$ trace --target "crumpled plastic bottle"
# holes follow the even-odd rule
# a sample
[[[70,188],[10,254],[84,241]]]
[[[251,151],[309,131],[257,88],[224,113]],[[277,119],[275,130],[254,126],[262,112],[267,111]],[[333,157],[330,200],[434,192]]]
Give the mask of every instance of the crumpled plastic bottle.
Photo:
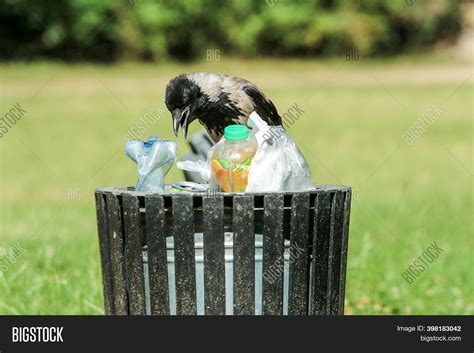
[[[164,192],[164,178],[175,161],[177,154],[177,145],[175,141],[167,140],[162,140],[156,136],[150,136],[147,141],[133,140],[128,141],[125,148],[125,154],[138,164],[138,181],[136,187],[136,191],[151,192]]]

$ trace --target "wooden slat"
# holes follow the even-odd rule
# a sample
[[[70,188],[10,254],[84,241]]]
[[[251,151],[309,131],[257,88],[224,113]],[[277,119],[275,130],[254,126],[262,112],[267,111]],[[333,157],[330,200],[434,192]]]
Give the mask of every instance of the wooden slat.
[[[254,201],[252,196],[235,196],[233,203],[233,256],[234,260],[233,269],[233,285],[234,301],[233,305],[234,311],[234,315],[255,315],[255,245],[254,222],[254,216],[253,212],[254,206]]]
[[[148,250],[148,265],[151,315],[170,315],[167,260],[166,243],[166,235],[164,229],[164,202],[163,197],[155,195],[145,196],[146,222],[146,235]]]
[[[176,309],[177,315],[196,315],[197,311],[196,302],[195,255],[193,213],[193,199],[188,195],[180,195],[173,197],[173,226],[175,266],[176,300]]]
[[[129,315],[145,315],[144,279],[142,250],[140,236],[140,225],[138,200],[137,197],[123,192],[122,197],[122,202],[124,229],[125,249],[125,264],[127,279],[127,287],[129,307]]]
[[[309,273],[308,250],[309,218],[309,193],[298,193],[293,196],[291,218],[290,241],[289,294],[288,315],[308,315],[308,291]]]
[[[223,202],[223,196],[217,197],[203,197],[203,213],[204,227],[203,231],[204,245],[204,283],[205,315],[225,315],[225,267],[224,228],[223,219],[224,215]]]
[[[96,192],[95,194],[96,202],[96,207],[98,230],[99,246],[101,266],[103,290],[104,306],[106,315],[112,315],[114,312],[114,308],[112,286],[112,276],[109,241],[108,236],[108,229],[107,210],[104,195]]]
[[[318,193],[315,202],[314,222],[313,241],[313,257],[314,261],[312,281],[313,286],[312,291],[312,306],[311,315],[325,315],[326,311],[328,278],[328,263],[329,243],[331,215],[331,193]]]
[[[264,201],[264,216],[263,239],[263,279],[262,283],[263,291],[263,315],[283,315],[283,289],[284,267],[284,248],[283,225],[283,195],[266,195]]]
[[[343,210],[344,196],[342,192],[338,191],[334,195],[331,212],[331,222],[329,246],[329,257],[328,261],[329,265],[328,278],[328,298],[329,300],[327,310],[327,314],[336,315],[339,313],[340,287],[340,269],[341,265],[342,243],[343,219]]]
[[[124,246],[124,241],[122,231],[122,214],[119,200],[117,195],[111,194],[107,194],[106,200],[107,202],[109,239],[111,260],[112,278],[112,290],[114,294],[114,301],[115,315],[128,315],[128,302],[126,282],[125,271]]]
[[[344,211],[344,217],[342,238],[341,261],[340,284],[339,293],[339,314],[343,316],[344,310],[345,287],[346,281],[347,255],[348,253],[348,243],[349,227],[350,219],[351,197],[351,191],[345,192]]]

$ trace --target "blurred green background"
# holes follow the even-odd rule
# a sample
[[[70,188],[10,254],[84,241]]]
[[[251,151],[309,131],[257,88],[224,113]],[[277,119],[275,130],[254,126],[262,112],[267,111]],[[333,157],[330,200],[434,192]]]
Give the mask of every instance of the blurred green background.
[[[164,90],[169,79],[182,72],[205,71],[236,75],[253,81],[272,99],[281,114],[296,102],[306,113],[287,130],[307,158],[316,183],[352,185],[353,192],[345,310],[347,314],[474,314],[473,239],[472,146],[473,81],[472,76],[472,3],[449,1],[282,1],[230,1],[225,7],[216,1],[176,1],[167,5],[162,1],[7,1],[0,3],[0,67],[1,119],[17,102],[27,113],[0,138],[0,314],[103,314],[99,258],[93,192],[96,187],[135,184],[136,167],[123,153],[127,133],[151,113],[156,119],[138,138],[154,135],[178,141],[180,156],[189,151],[184,139],[173,135],[169,113],[156,115],[157,107],[166,110],[163,102]],[[435,241],[444,251],[411,285],[403,279],[402,273]],[[184,180],[181,172],[173,167],[166,181]],[[409,144],[401,137],[409,130],[420,134]],[[23,249],[15,259],[8,255],[19,248]],[[202,128],[195,123],[189,133]]]
[[[260,0],[221,1],[217,0],[177,0],[173,1],[157,0],[44,0],[40,2],[11,0],[0,3],[0,13],[2,17],[1,50],[0,58],[13,58],[46,57],[64,59],[69,49],[80,48],[85,58],[106,61],[125,59],[152,60],[167,58],[186,60],[196,59],[204,56],[203,48],[219,47],[229,54],[250,57],[263,55],[280,56],[342,55],[349,48],[357,49],[362,55],[369,56],[393,55],[403,51],[418,50],[428,47],[441,39],[453,39],[460,29],[460,8],[457,0],[412,0],[398,1],[376,0],[361,1],[345,0]]]

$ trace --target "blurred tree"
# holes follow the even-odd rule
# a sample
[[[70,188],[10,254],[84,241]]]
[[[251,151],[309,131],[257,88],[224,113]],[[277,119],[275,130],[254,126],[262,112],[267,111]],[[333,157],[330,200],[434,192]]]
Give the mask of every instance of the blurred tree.
[[[349,0],[268,0],[264,1],[242,0],[223,1],[217,0],[104,0],[100,1],[88,0],[1,0],[0,5],[0,59],[27,59],[43,57],[69,59],[71,51],[80,53],[82,59],[112,61],[123,59],[140,60],[157,60],[169,58],[189,60],[205,56],[208,49],[220,48],[231,54],[247,56],[303,56],[344,54],[348,49],[358,50],[361,55],[384,55],[419,49],[432,45],[438,40],[453,37],[459,30],[459,7],[456,0],[410,0],[400,1],[378,0],[355,1]]]

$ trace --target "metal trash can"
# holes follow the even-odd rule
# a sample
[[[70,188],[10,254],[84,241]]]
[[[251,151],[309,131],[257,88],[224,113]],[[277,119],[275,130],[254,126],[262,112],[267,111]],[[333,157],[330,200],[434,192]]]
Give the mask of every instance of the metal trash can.
[[[351,193],[350,187],[338,186],[316,185],[314,190],[294,193],[223,193],[201,194],[161,193],[157,194],[136,192],[132,188],[116,187],[95,190],[104,297],[105,314],[111,315],[343,315]]]

